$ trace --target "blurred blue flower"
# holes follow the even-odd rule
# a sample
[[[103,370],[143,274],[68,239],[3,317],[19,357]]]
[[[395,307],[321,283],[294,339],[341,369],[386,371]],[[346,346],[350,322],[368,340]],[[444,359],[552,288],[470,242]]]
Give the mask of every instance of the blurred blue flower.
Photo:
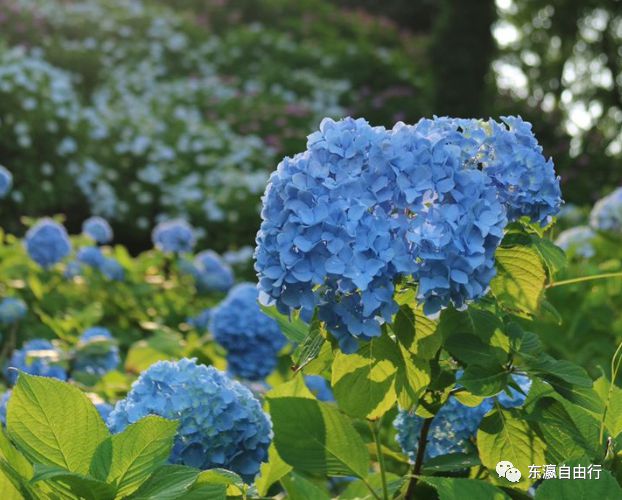
[[[67,233],[64,227],[60,224],[49,218],[44,218],[27,231],[25,238],[25,245],[29,256],[43,268],[48,268],[69,255],[71,251],[71,244]]]
[[[591,227],[597,230],[608,232],[622,233],[622,187],[615,190],[595,203],[590,215],[590,223]]]
[[[109,330],[102,327],[92,327],[84,332],[78,341],[75,352],[73,367],[73,372],[80,372],[101,377],[107,373],[116,369],[120,362],[119,350]]]
[[[109,223],[103,217],[94,216],[84,221],[82,228],[82,232],[92,238],[97,243],[102,244],[106,244],[111,242],[113,238],[113,232]]]
[[[13,177],[10,171],[4,166],[0,165],[0,199],[4,198],[9,192],[12,186],[13,182]]]
[[[306,375],[304,378],[306,384],[309,389],[316,397],[319,401],[330,402],[335,401],[333,392],[328,381],[324,377],[317,375]]]
[[[560,233],[555,241],[555,244],[571,255],[577,255],[584,258],[592,258],[595,254],[595,249],[593,243],[596,236],[595,232],[588,226],[578,226],[567,229]]]
[[[80,248],[76,256],[77,261],[82,264],[86,265],[101,272],[103,275],[112,280],[121,281],[125,278],[125,273],[123,268],[116,259],[104,256],[100,247],[90,246]],[[74,273],[74,268],[69,271]]]
[[[187,323],[189,324],[197,330],[202,333],[207,332],[212,315],[212,308],[206,308],[200,313],[192,318],[188,318]]]
[[[256,286],[250,283],[241,283],[232,288],[225,299],[213,309],[209,328],[217,342],[227,350],[228,369],[233,374],[239,377],[250,380],[261,380],[268,376],[276,367],[278,353],[284,347],[286,340],[275,320],[265,315],[261,310],[257,302],[258,292]]]
[[[231,380],[223,373],[214,368],[196,364],[195,360],[183,359],[176,362],[163,361],[156,363],[140,375],[125,399],[118,402],[108,418],[108,425],[113,433],[121,432],[129,425],[148,415],[157,415],[180,422],[169,461],[174,464],[182,464],[202,469],[223,468],[236,472],[247,482],[251,482],[259,470],[261,463],[267,461],[269,446],[272,440],[271,422],[249,390],[241,384]]]
[[[453,395],[448,400],[434,417],[430,426],[425,454],[426,459],[433,458],[452,453],[466,452],[469,448],[469,443],[475,436],[478,428],[485,414],[492,409],[493,404],[491,399],[484,400],[478,407],[468,407],[460,403]],[[410,461],[414,462],[416,458],[421,430],[424,420],[423,418],[404,410],[400,410],[394,422],[394,426],[397,431],[396,440],[405,454],[409,457]]]
[[[53,346],[51,342],[43,339],[37,339],[26,342],[21,349],[14,351],[5,368],[5,377],[9,384],[13,385],[16,381],[18,376],[17,370],[23,371],[29,374],[54,378],[65,381],[67,378],[66,370],[60,364],[63,358],[63,352]]]
[[[197,289],[202,293],[213,291],[224,292],[228,291],[234,285],[234,275],[232,269],[222,259],[217,253],[211,250],[207,250],[197,254],[194,260],[193,265],[190,269],[196,283]]]
[[[90,246],[86,247],[83,247],[79,249],[76,255],[76,258],[78,262],[94,268],[98,270],[103,263],[105,258],[100,248],[95,246]]]
[[[27,307],[24,301],[18,298],[9,297],[4,299],[0,303],[0,324],[5,325],[10,325],[24,318],[27,311]]]
[[[0,399],[0,423],[2,426],[6,426],[7,412],[7,407],[9,399],[11,396],[13,390],[8,390],[3,393]]]
[[[191,252],[196,242],[196,240],[193,228],[184,219],[175,219],[169,221],[163,222],[157,225],[154,229],[152,235],[152,239],[155,247],[160,250],[166,253],[186,253]]]
[[[116,281],[123,281],[125,277],[125,272],[123,268],[119,262],[115,259],[111,257],[106,257],[101,264],[100,270],[108,279]]]

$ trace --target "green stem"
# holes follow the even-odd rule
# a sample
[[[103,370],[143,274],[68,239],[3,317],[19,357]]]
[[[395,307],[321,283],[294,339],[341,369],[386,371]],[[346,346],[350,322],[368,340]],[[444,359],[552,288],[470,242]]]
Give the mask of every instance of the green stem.
[[[377,424],[370,421],[369,424],[374,440],[376,447],[377,456],[380,469],[381,478],[383,491],[383,496],[385,500],[389,499],[387,483],[386,478],[384,458],[382,451],[380,436],[376,425],[380,426],[381,418]]]
[[[622,356],[619,356],[622,350],[622,341],[617,348],[612,358],[611,365],[611,379],[607,397],[606,399],[602,417],[601,418],[599,440],[600,443],[603,443],[604,436],[605,422],[607,412],[615,383],[622,360]]]
[[[622,272],[614,272],[612,273],[606,273],[600,274],[569,279],[549,283],[545,288],[550,288],[583,282],[595,280],[611,278],[616,277],[622,277]]]
[[[429,431],[433,418],[427,418],[423,422],[418,442],[418,447],[416,459],[412,471],[411,478],[406,491],[405,499],[409,500],[414,498],[416,485],[422,468],[428,439],[427,439]]]

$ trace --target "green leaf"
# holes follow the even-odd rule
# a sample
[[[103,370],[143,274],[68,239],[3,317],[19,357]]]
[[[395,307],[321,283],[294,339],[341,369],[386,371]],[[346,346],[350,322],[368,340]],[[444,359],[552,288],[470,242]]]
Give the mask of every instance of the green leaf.
[[[482,464],[489,470],[494,481],[503,486],[508,486],[508,482],[501,482],[497,477],[495,467],[499,461],[509,461],[522,472],[523,476],[514,486],[523,489],[527,489],[532,481],[528,479],[526,472],[530,469],[528,465],[545,463],[545,444],[538,436],[525,420],[517,417],[515,412],[498,409],[484,417],[477,434],[477,447]]]
[[[21,500],[26,497],[20,491],[20,485],[13,485],[13,479],[9,475],[4,472],[2,464],[3,460],[0,460],[0,492],[2,492],[2,496],[3,500]],[[8,465],[5,461],[4,464]]]
[[[322,347],[326,341],[322,333],[321,322],[315,316],[310,327],[309,332],[301,346],[296,351],[294,355],[295,360],[295,370],[298,371],[305,367],[319,355]]]
[[[261,465],[259,477],[255,480],[255,485],[258,491],[261,496],[266,496],[270,487],[288,473],[292,471],[292,467],[281,459],[273,443],[269,448],[268,461]]]
[[[500,366],[489,366],[483,367],[475,365],[470,365],[464,370],[464,374],[459,382],[469,391],[474,395],[479,396],[494,396],[505,389],[509,380],[509,372]]]
[[[456,453],[451,453],[426,460],[423,469],[424,472],[430,474],[436,472],[447,472],[458,471],[481,465],[481,462],[479,458],[476,454]]]
[[[507,309],[516,313],[528,316],[534,315],[538,310],[546,278],[546,274],[539,256],[535,250],[529,247],[516,246],[510,248],[500,247],[496,253],[497,276],[491,281],[491,288],[498,301]]]
[[[241,477],[237,474],[231,471],[223,469],[210,469],[200,473],[194,486],[203,488],[207,486],[225,486],[227,495],[242,495],[245,491],[247,487]]]
[[[330,495],[320,487],[301,475],[296,473],[291,473],[281,479],[281,483],[286,490],[289,500],[306,500],[310,499],[319,500],[330,500]]]
[[[510,497],[503,491],[489,484],[479,480],[459,478],[430,477],[426,476],[419,479],[437,490],[440,500],[510,500]]]
[[[289,317],[278,312],[275,306],[265,306],[260,304],[260,307],[263,313],[275,320],[279,325],[284,335],[292,342],[298,344],[302,344],[307,336],[309,326],[303,321],[296,317],[289,318]]]
[[[601,377],[594,382],[594,389],[600,397],[603,402],[608,402],[608,406],[605,415],[605,425],[611,437],[615,438],[622,433],[622,389],[615,385],[612,385],[605,377]]]
[[[361,479],[350,482],[346,489],[338,496],[339,500],[374,500],[377,498],[382,498],[383,494],[382,479],[380,473],[375,473],[366,480],[367,484],[374,490],[375,496],[371,493],[367,485]],[[405,479],[387,471],[386,475],[387,489],[389,494],[389,498],[393,498],[394,494],[398,491],[404,482]]]
[[[32,376],[21,372],[8,406],[7,419],[8,432],[12,440],[24,455],[34,463],[57,466],[78,474],[86,474],[96,449],[109,435],[108,429],[94,406],[85,394],[75,387],[51,378]]]
[[[126,496],[135,491],[153,472],[167,461],[171,451],[178,423],[155,416],[148,416],[127,427],[123,432],[112,436],[103,442],[97,449],[90,468],[90,472],[93,477],[111,483],[117,484],[118,490],[118,496]]]
[[[70,472],[60,467],[35,464],[34,475],[30,483],[43,482],[54,485],[58,485],[74,494],[81,499],[90,500],[112,500],[115,496],[116,488],[112,485],[84,475]]]
[[[313,475],[350,476],[367,477],[369,462],[369,454],[363,441],[347,418],[331,405],[304,398],[283,397],[268,399],[274,427],[274,443],[281,458],[296,470]]]
[[[437,323],[431,320],[424,315],[421,307],[402,304],[397,314],[392,328],[400,345],[404,347],[410,353],[418,358],[429,360],[435,357],[442,343],[442,337],[437,331]]]
[[[154,473],[140,486],[141,487],[126,499],[128,500],[176,500],[188,492],[195,482],[199,474],[198,470],[190,467],[179,465],[164,465],[154,471]]]
[[[599,439],[599,421],[584,410],[567,402],[563,403],[552,398],[543,398],[538,401],[532,418],[536,423],[547,446],[546,455],[549,463],[556,463],[588,457],[596,459],[600,452]]]
[[[552,479],[543,481],[536,491],[536,500],[564,499],[589,499],[612,500],[622,498],[622,489],[609,471],[601,470],[599,479],[566,480]],[[585,466],[590,464],[580,464]]]
[[[137,342],[129,349],[126,359],[125,366],[127,371],[138,374],[145,370],[157,361],[177,359],[182,356],[184,342],[183,337],[179,333],[166,330],[159,330],[151,338]]]
[[[384,333],[382,336],[363,344],[357,353],[351,354],[345,354],[340,351],[336,352],[333,364],[331,385],[339,407],[349,414],[358,417],[373,419],[378,418],[392,408],[397,399],[395,384],[400,356],[397,345]]]

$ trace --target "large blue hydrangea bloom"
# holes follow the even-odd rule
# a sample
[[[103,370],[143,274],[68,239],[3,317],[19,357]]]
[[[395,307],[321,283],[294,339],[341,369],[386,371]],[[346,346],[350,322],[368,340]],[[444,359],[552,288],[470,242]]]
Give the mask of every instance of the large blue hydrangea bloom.
[[[100,248],[95,246],[87,246],[79,249],[76,255],[76,260],[80,263],[96,269],[99,269],[103,264],[105,258]]]
[[[12,390],[8,390],[3,393],[0,399],[0,423],[2,426],[6,426],[7,410],[8,401],[12,394]]]
[[[595,232],[588,226],[577,226],[565,230],[560,233],[555,241],[555,244],[571,255],[575,255],[585,258],[590,258],[594,256],[596,252],[593,243],[596,236]]]
[[[44,268],[48,268],[60,261],[69,255],[71,251],[71,244],[67,233],[64,227],[60,224],[49,218],[44,218],[26,232],[25,245],[28,253],[32,259]]]
[[[196,237],[193,229],[188,222],[182,219],[176,219],[164,222],[157,225],[152,232],[152,239],[155,247],[166,253],[187,253],[192,251],[196,243]]]
[[[272,176],[263,199],[262,224],[257,237],[256,264],[262,303],[275,305],[283,314],[299,308],[308,315],[315,307],[344,352],[351,352],[357,348],[357,339],[369,339],[379,335],[382,323],[390,321],[397,308],[393,298],[395,280],[401,276],[411,276],[419,281],[419,298],[427,315],[434,315],[450,304],[460,308],[484,295],[494,274],[494,253],[501,240],[509,216],[529,215],[541,223],[558,209],[560,200],[552,195],[559,183],[550,164],[536,165],[535,159],[515,167],[527,173],[515,179],[502,169],[491,152],[497,135],[506,141],[498,149],[510,159],[510,150],[537,146],[526,141],[524,123],[507,119],[511,129],[503,129],[520,145],[511,145],[499,126],[493,135],[480,122],[446,119],[423,120],[413,127],[399,123],[390,131],[369,125],[365,120],[349,118],[338,122],[323,120],[319,131],[309,136],[307,152],[283,160]],[[530,193],[534,185],[540,186],[542,199],[530,205],[516,194],[521,188]]]
[[[11,189],[13,182],[13,177],[10,171],[4,166],[0,165],[0,199],[5,198]]]
[[[226,292],[234,285],[234,275],[230,266],[224,262],[222,258],[215,252],[211,250],[205,250],[196,255],[193,263],[190,267],[190,272],[195,279],[196,285],[199,292],[204,293],[213,291],[222,292]]]
[[[23,300],[16,298],[9,297],[4,299],[0,303],[0,324],[5,325],[10,325],[20,320],[25,317],[27,310],[27,306]]]
[[[111,242],[113,238],[113,231],[109,223],[103,217],[94,216],[84,221],[82,228],[82,232],[90,237],[97,243],[102,244],[106,244]]]
[[[615,190],[595,203],[590,215],[590,224],[593,228],[601,231],[610,232],[622,233],[622,187]]]
[[[51,342],[43,339],[36,339],[26,342],[21,349],[14,351],[5,369],[5,376],[9,384],[14,384],[18,376],[18,370],[34,375],[56,378],[63,381],[67,380],[67,374],[65,368],[58,363],[62,360],[63,352],[53,346]]]
[[[216,307],[212,311],[210,329],[218,343],[222,345],[227,351],[228,368],[231,373],[242,378],[255,381],[264,379],[275,369],[277,362],[277,354],[284,346],[286,341],[276,321],[264,314],[257,303],[258,293],[256,286],[250,283],[241,283],[232,288],[225,299]]]
[[[92,327],[84,332],[79,339],[75,353],[73,367],[73,372],[81,372],[100,377],[117,368],[120,362],[119,350],[109,330],[102,327]]]
[[[108,418],[109,427],[113,433],[121,432],[129,425],[148,415],[157,415],[180,422],[169,461],[174,464],[182,464],[202,469],[223,468],[236,472],[250,483],[258,472],[261,463],[266,461],[273,434],[269,417],[263,412],[260,404],[246,387],[230,379],[223,373],[212,367],[197,364],[195,360],[183,359],[177,362],[160,361],[141,374],[124,400],[118,402]]]
[[[493,404],[491,399],[484,400],[478,407],[469,407],[461,404],[453,395],[433,418],[428,435],[428,441],[425,452],[425,459],[433,458],[452,453],[466,452],[469,448],[469,443],[475,436],[478,428],[485,414],[492,409]],[[424,419],[405,410],[400,410],[394,422],[394,426],[397,431],[396,440],[405,454],[406,454],[413,463],[416,459],[420,434]]]

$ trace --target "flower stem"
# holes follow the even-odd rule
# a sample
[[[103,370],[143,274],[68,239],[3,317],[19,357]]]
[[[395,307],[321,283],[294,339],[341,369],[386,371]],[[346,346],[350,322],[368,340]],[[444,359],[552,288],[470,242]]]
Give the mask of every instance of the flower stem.
[[[548,283],[545,288],[550,288],[578,283],[583,282],[595,280],[611,278],[616,277],[622,277],[622,272],[615,272],[611,273],[606,273],[600,274],[569,279]]]
[[[370,429],[372,433],[376,447],[376,451],[380,470],[381,479],[382,483],[383,495],[384,500],[389,500],[388,490],[386,478],[384,458],[382,451],[381,442],[378,428],[381,423],[381,418],[377,424],[373,422],[369,422]]]
[[[409,500],[413,499],[415,487],[422,467],[427,443],[427,438],[433,418],[428,418],[424,420],[421,430],[419,438],[416,460],[412,470],[411,478],[406,493],[405,498]]]

